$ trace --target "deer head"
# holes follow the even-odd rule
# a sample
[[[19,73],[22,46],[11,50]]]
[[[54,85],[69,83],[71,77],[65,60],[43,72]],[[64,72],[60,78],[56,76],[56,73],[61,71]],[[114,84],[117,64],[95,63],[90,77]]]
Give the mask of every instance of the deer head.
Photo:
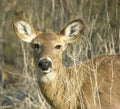
[[[34,52],[34,56],[35,64],[37,68],[39,73],[40,79],[42,82],[48,82],[53,80],[56,76],[57,75],[58,71],[62,64],[62,54],[65,49],[66,49],[68,43],[71,43],[75,41],[80,37],[82,32],[83,32],[84,26],[83,20],[79,19],[74,20],[67,24],[63,30],[57,33],[53,32],[43,32],[39,31],[39,32],[35,30],[27,20],[19,18],[15,18],[14,21],[14,28],[16,33],[19,38],[26,42],[31,44],[32,47]]]

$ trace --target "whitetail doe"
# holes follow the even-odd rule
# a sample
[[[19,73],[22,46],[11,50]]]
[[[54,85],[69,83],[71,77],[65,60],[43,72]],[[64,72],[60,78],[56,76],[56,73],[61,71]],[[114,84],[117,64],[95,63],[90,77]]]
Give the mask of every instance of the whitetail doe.
[[[84,23],[82,19],[78,19],[74,20],[69,23],[65,27],[62,31],[57,33],[53,32],[47,32],[35,31],[35,30],[27,21],[27,20],[20,18],[15,18],[14,21],[14,28],[16,33],[19,38],[26,42],[30,43],[34,51],[34,58],[38,76],[38,82],[42,93],[49,104],[56,109],[120,109],[120,59],[120,55],[104,55],[95,57],[80,64],[76,64],[76,66],[66,67],[62,65],[62,54],[63,52],[66,48],[68,44],[73,42],[77,40],[81,35],[84,30]]]

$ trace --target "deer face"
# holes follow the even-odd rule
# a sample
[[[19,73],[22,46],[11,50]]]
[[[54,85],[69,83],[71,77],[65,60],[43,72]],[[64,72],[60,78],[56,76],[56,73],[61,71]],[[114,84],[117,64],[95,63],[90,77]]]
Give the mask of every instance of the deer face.
[[[35,64],[38,70],[39,75],[42,75],[39,77],[44,77],[44,79],[41,78],[43,82],[44,80],[47,81],[45,78],[47,76],[48,76],[47,79],[49,78],[49,80],[53,78],[55,76],[59,66],[61,65],[62,61],[62,54],[64,50],[66,47],[65,42],[61,39],[63,38],[60,38],[59,34],[53,33],[39,33],[37,37],[36,38],[32,40],[31,45],[32,43],[32,47],[34,51],[34,56]]]
[[[52,32],[48,33],[44,32],[39,32],[35,31],[35,30],[26,20],[18,18],[17,17],[14,21],[14,25],[15,31],[18,37],[24,41],[30,43],[31,43],[34,53],[34,55],[35,65],[38,70],[39,77],[42,82],[48,82],[53,80],[56,76],[61,66],[62,62],[62,54],[63,52],[66,48],[67,44],[72,42],[78,39],[83,30],[83,21],[80,19],[75,20],[69,23],[61,32],[57,33]]]

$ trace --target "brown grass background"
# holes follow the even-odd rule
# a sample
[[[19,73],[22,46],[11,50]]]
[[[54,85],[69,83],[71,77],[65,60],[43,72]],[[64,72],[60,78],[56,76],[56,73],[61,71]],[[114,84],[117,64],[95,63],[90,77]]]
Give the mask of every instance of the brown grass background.
[[[41,94],[39,87],[38,87],[35,75],[33,59],[31,55],[32,52],[28,44],[24,43],[17,38],[13,28],[13,19],[15,15],[15,12],[19,12],[24,11],[29,20],[37,30],[44,31],[60,31],[64,27],[67,22],[76,18],[83,18],[85,22],[85,30],[84,34],[78,41],[73,44],[70,44],[67,49],[63,54],[63,65],[70,66],[74,62],[79,62],[100,54],[115,54],[120,52],[120,0],[0,0],[0,109],[51,109],[51,107],[47,104],[45,100]],[[8,76],[4,75],[7,74]]]

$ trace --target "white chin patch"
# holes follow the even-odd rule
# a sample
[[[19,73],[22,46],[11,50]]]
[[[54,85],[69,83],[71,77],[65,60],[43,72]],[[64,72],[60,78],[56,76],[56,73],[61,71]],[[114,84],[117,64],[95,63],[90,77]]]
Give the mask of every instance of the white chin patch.
[[[54,71],[50,71],[50,69],[43,71],[40,72],[43,74],[39,75],[40,77],[40,81],[46,83],[48,83],[52,81],[52,79],[53,81],[56,76],[56,73]]]

